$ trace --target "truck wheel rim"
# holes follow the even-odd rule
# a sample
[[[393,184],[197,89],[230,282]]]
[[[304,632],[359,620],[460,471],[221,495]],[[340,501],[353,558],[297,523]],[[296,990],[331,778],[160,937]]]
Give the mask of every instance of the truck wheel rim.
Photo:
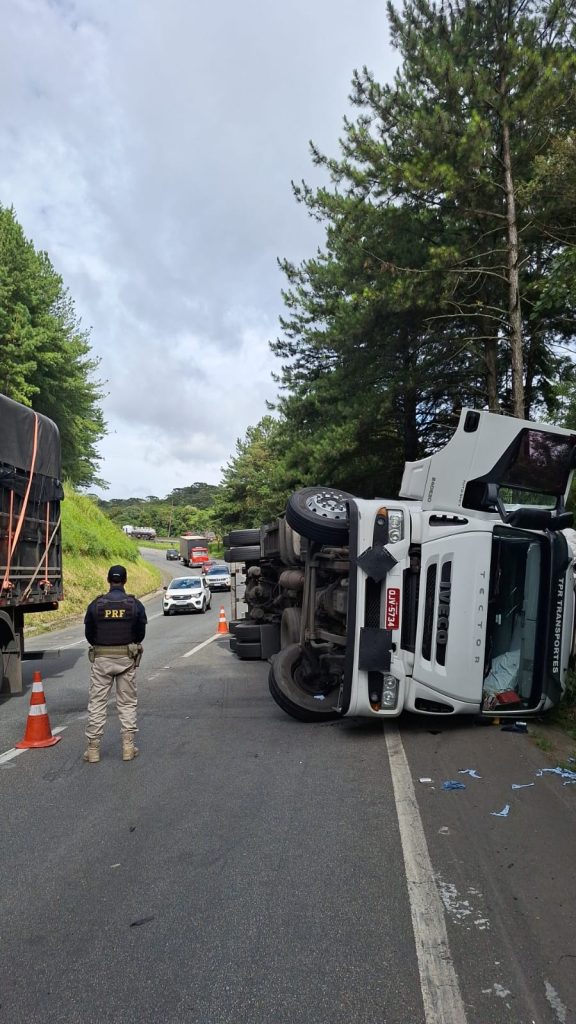
[[[342,495],[321,491],[308,497],[306,501],[306,506],[310,512],[312,512],[320,517],[337,521],[342,520],[347,520],[348,514],[346,501]]]

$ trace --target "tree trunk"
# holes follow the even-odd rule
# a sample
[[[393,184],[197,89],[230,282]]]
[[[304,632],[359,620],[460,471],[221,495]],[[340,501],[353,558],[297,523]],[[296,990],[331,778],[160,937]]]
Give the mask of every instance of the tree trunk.
[[[524,390],[523,377],[524,365],[519,280],[518,232],[511,160],[509,124],[503,122],[503,153],[507,230],[508,301],[512,383],[512,400],[513,412],[516,417],[524,418]]]
[[[493,331],[490,321],[485,320],[483,332],[486,340],[484,342],[484,359],[486,370],[486,388],[489,412],[500,413],[500,405],[498,391],[497,356],[497,337],[488,337]]]

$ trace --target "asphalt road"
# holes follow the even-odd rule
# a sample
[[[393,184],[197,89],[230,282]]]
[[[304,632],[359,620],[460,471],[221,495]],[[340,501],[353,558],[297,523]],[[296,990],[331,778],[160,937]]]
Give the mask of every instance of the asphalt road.
[[[288,718],[268,696],[266,664],[237,661],[216,631],[221,603],[230,616],[230,595],[216,595],[207,615],[163,618],[158,594],[147,599],[149,625],[139,677],[140,757],[132,763],[121,762],[118,722],[112,705],[99,766],[82,763],[88,667],[80,625],[43,639],[43,645],[61,649],[60,657],[26,664],[27,683],[36,668],[42,672],[52,728],[63,730],[57,746],[14,755],[14,743],[23,736],[29,695],[0,703],[0,801],[3,880],[0,898],[0,1022],[75,1024],[176,1024],[574,1024],[576,1017],[574,910],[575,787],[540,769],[552,767],[528,736],[456,720],[407,719],[385,727],[355,720],[307,726]],[[443,790],[445,779],[464,782],[465,790]],[[164,564],[166,573],[185,574],[176,563]],[[509,804],[508,816],[494,816]],[[459,773],[474,769],[482,778]]]

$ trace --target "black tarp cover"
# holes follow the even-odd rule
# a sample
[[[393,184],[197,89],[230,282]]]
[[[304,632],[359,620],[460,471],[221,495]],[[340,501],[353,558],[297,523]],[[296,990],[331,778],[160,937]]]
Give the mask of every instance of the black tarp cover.
[[[29,473],[32,464],[35,424],[35,414],[33,410],[0,394],[0,462]],[[38,414],[38,447],[33,473],[59,480],[61,475],[60,436],[56,424],[45,415]]]

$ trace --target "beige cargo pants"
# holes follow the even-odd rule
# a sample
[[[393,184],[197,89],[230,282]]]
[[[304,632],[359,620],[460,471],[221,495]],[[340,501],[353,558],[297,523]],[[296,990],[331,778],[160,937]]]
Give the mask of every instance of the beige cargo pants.
[[[135,679],[136,671],[134,659],[126,655],[111,656],[97,656],[91,665],[88,711],[88,723],[85,734],[88,739],[100,739],[104,731],[106,721],[108,700],[114,681],[116,685],[116,704],[122,732],[137,732],[137,691]]]

